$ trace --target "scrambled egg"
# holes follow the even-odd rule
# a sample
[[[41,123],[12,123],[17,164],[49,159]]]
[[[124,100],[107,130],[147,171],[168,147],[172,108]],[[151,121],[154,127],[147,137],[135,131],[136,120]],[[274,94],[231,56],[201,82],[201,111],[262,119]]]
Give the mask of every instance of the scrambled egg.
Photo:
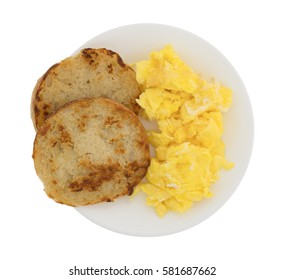
[[[147,131],[150,144],[154,147],[156,156],[152,159],[146,175],[147,182],[140,183],[136,188],[134,194],[143,191],[147,196],[147,204],[154,207],[158,215],[162,217],[169,211],[174,211],[180,213],[184,212],[194,204],[192,203],[212,196],[210,189],[211,185],[219,179],[219,172],[222,168],[229,170],[234,165],[225,159],[225,147],[221,137],[223,133],[223,123],[222,112],[226,112],[232,103],[232,93],[230,89],[222,86],[216,81],[206,81],[181,60],[169,44],[163,50],[151,52],[149,60],[136,62],[136,78],[143,88],[142,93],[137,101],[143,110],[143,115],[147,118],[157,122],[159,131]]]

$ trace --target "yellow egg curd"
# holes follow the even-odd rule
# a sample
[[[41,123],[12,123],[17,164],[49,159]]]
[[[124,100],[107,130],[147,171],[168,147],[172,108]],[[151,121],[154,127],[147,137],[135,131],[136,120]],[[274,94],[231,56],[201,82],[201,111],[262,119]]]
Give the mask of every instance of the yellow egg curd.
[[[225,146],[221,138],[223,131],[223,119],[222,112],[226,112],[232,103],[232,90],[221,85],[215,80],[207,81],[185,64],[175,52],[171,45],[167,45],[162,50],[152,52],[148,60],[135,63],[137,81],[144,89],[137,102],[141,106],[143,115],[150,120],[157,122],[159,130],[147,131],[149,142],[155,149],[155,155],[152,159],[146,175],[147,182],[142,182],[135,188],[134,195],[142,190],[147,196],[147,204],[154,207],[158,215],[162,217],[169,211],[182,213],[191,207],[193,203],[212,196],[210,188],[219,178],[219,170],[224,169],[228,170],[234,166],[225,159]]]

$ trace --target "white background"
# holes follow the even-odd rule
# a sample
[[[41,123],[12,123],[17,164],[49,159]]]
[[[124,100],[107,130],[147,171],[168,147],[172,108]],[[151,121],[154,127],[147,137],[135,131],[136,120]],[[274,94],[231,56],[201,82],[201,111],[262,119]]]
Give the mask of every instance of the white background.
[[[285,156],[284,117],[285,90],[284,85],[285,45],[284,41],[285,11],[281,1],[147,1],[83,1],[0,1],[0,29],[1,125],[1,191],[0,272],[0,279],[111,279],[107,276],[77,277],[68,275],[69,268],[90,266],[102,268],[127,266],[131,268],[150,268],[161,270],[163,266],[217,266],[217,277],[164,276],[160,274],[150,277],[112,277],[118,279],[283,279],[285,275],[284,267],[285,235],[284,225],[285,203],[284,160]],[[123,25],[144,22],[168,24],[185,29],[207,40],[224,54],[239,73],[246,87],[252,104],[255,122],[255,139],[253,153],[248,170],[238,189],[227,203],[209,219],[189,230],[168,236],[148,238],[127,236],[109,231],[92,223],[77,213],[74,209],[57,204],[47,198],[35,173],[31,156],[34,134],[29,111],[31,93],[37,79],[51,65],[72,53],[85,42],[104,31]]]

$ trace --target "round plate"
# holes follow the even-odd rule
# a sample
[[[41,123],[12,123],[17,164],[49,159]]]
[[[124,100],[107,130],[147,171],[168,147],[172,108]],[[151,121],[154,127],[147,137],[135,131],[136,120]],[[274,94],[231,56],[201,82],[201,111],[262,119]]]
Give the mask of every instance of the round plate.
[[[234,162],[235,166],[231,171],[221,171],[221,179],[212,187],[213,197],[196,203],[184,214],[169,213],[163,218],[159,218],[152,207],[146,206],[145,197],[142,192],[131,200],[130,197],[123,197],[111,203],[102,203],[90,206],[76,207],[77,211],[96,224],[113,231],[124,234],[138,236],[160,236],[179,232],[190,228],[203,221],[214,213],[227,201],[237,188],[248,166],[253,144],[253,117],[250,102],[245,88],[238,74],[226,58],[215,48],[204,40],[189,32],[175,27],[157,24],[135,24],[121,27],[108,31],[92,39],[80,47],[77,52],[83,48],[107,48],[119,53],[123,60],[128,64],[147,59],[150,52],[154,50],[159,50],[167,44],[171,44],[180,57],[193,69],[207,78],[213,77],[226,86],[233,90],[233,103],[230,109],[224,116],[224,132],[223,139],[226,145],[226,156],[228,160]]]

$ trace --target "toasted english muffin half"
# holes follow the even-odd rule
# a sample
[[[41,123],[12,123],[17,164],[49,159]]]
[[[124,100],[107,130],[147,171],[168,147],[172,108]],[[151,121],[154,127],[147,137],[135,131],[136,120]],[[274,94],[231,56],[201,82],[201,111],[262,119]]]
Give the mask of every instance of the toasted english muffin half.
[[[98,98],[73,100],[60,108],[47,119],[38,130],[34,141],[33,156],[35,169],[44,186],[46,194],[57,202],[72,206],[80,206],[94,204],[106,201],[112,201],[119,197],[132,194],[134,188],[144,177],[150,162],[149,147],[145,130],[137,116],[130,110],[124,106],[108,99]]]
[[[67,58],[49,68],[45,74],[39,79],[33,91],[31,105],[31,114],[34,126],[36,130],[40,127],[47,117],[64,104],[73,100],[84,98],[98,97],[109,98],[119,103],[124,105],[134,112],[138,114],[139,107],[136,101],[140,94],[140,88],[136,80],[135,72],[130,66],[126,65],[118,54],[105,48],[97,49],[86,48],[81,50],[78,54]]]

